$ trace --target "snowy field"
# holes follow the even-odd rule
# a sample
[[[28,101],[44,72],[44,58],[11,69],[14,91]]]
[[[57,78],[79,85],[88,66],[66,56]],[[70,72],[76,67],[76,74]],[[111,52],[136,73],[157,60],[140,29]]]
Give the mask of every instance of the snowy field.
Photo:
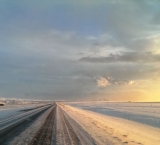
[[[128,102],[130,103],[106,102],[69,102],[71,103],[66,103],[72,106],[80,108],[85,110],[89,110],[95,112],[109,116],[120,118],[137,122],[151,126],[155,127],[160,128],[160,103],[134,103]]]
[[[140,144],[147,145],[156,145],[160,144],[160,137],[159,139],[160,131],[160,103],[120,103],[98,102],[66,102],[68,103],[63,103],[66,104],[67,109],[65,109],[69,115],[77,121],[96,141],[99,144],[123,144],[136,145]]]
[[[0,106],[0,121],[4,120],[19,114],[23,113],[25,112],[21,110],[30,109],[31,109],[41,105],[40,103],[40,105],[36,104],[26,104],[24,105],[10,105]]]
[[[38,100],[39,101],[35,100],[27,100],[23,99],[9,98],[0,98],[0,103],[3,103],[4,105],[5,106],[0,106],[0,121],[7,119],[16,115],[18,115],[25,112],[23,111],[27,109],[32,109],[37,107],[40,106],[44,105],[49,102],[46,102]]]

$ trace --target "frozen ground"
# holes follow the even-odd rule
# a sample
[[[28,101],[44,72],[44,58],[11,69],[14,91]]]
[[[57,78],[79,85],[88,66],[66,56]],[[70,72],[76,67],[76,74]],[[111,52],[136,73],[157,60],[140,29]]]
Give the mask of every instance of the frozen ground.
[[[127,102],[129,103],[107,102],[69,102],[71,103],[66,103],[72,106],[80,108],[85,110],[89,110],[95,112],[109,116],[111,116],[121,118],[132,121],[137,122],[151,126],[155,127],[160,128],[160,103],[135,103]]]

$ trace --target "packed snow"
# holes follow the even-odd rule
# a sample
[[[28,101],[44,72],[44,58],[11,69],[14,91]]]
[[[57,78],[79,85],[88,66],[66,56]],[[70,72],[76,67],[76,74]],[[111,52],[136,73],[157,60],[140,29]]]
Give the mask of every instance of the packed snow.
[[[29,127],[23,131],[16,137],[7,143],[10,145],[25,145],[29,144],[30,140],[32,140],[33,137],[39,129],[43,124],[44,123],[46,118],[49,114],[50,112],[53,108],[51,106],[51,108],[47,110],[47,111],[40,115],[36,121],[32,123],[30,127]]]

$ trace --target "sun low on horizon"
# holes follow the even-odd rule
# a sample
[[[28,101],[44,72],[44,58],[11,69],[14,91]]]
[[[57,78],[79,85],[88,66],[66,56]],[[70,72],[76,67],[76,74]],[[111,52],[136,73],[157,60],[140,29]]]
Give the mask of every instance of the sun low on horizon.
[[[154,0],[153,1],[147,0],[138,1],[136,0],[85,0],[80,1],[76,0],[61,0],[57,1],[49,0],[44,1],[40,0],[29,0],[25,1],[17,0],[12,1],[8,0],[1,0],[0,3],[0,92],[0,98],[13,98],[30,99],[53,100],[98,100],[144,102],[160,102],[160,11],[160,1]]]

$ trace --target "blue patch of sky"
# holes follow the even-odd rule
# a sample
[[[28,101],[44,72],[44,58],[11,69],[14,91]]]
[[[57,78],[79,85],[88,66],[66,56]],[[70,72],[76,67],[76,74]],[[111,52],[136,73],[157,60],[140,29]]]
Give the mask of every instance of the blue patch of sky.
[[[4,26],[8,25],[8,29],[11,23],[14,27],[21,27],[25,29],[29,28],[29,29],[38,27],[39,26],[39,28],[54,29],[61,31],[74,31],[83,36],[93,35],[94,36],[101,34],[104,30],[104,25],[101,24],[106,20],[107,14],[106,16],[107,9],[105,8],[104,10],[103,6],[95,8],[84,9],[78,6],[71,5],[67,3],[54,5],[48,8],[48,10],[45,6],[45,8],[41,7],[40,10],[35,8],[35,9],[23,5],[18,3],[8,3],[10,4],[5,4],[5,8],[2,11],[1,25]]]

